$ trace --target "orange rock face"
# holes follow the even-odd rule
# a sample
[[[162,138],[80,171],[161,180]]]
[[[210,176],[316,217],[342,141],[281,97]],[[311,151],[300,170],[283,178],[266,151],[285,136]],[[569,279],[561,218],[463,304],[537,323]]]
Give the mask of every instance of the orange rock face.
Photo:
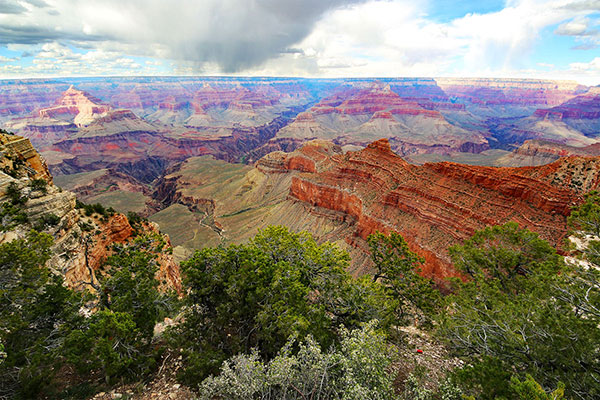
[[[93,280],[97,280],[96,275],[106,259],[112,254],[112,244],[125,244],[133,239],[135,233],[127,218],[122,214],[115,214],[105,222],[99,224],[100,230],[94,233],[86,249],[86,245],[81,245],[77,254],[74,258],[65,274],[65,281],[70,287],[80,288],[84,282],[91,282],[90,271],[94,275]],[[157,261],[158,267],[156,278],[167,287],[172,288],[179,292],[181,291],[181,279],[178,266],[169,254],[160,253]],[[159,233],[158,228],[153,224],[143,225],[144,233]],[[167,236],[167,246],[171,246]]]
[[[597,188],[600,182],[600,158],[569,157],[541,167],[508,168],[479,167],[446,162],[418,166],[409,164],[391,151],[387,140],[383,139],[373,143],[363,150],[344,154],[328,153],[315,146],[306,146],[284,158],[280,163],[279,173],[284,168],[297,171],[292,181],[288,197],[309,204],[316,214],[321,209],[330,210],[353,228],[353,234],[345,238],[347,243],[366,250],[366,238],[375,231],[396,231],[403,235],[412,249],[426,259],[424,273],[440,283],[445,277],[457,275],[450,264],[447,248],[460,242],[486,226],[515,221],[524,227],[539,233],[541,237],[560,247],[567,232],[566,219],[572,207],[580,202],[585,192]],[[290,168],[298,165],[313,165],[307,160],[314,161],[314,168]]]
[[[14,135],[8,135],[0,133],[0,157],[0,166],[12,168],[13,166],[13,161],[2,156],[9,153],[14,159],[19,159],[25,163],[28,168],[28,174],[31,178],[38,179],[43,179],[52,184],[52,176],[51,176],[45,161],[37,152],[32,145],[29,139]]]

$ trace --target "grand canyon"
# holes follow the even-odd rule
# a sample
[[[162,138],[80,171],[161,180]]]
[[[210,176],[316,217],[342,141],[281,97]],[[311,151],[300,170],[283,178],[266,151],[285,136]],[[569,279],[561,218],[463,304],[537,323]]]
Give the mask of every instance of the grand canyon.
[[[0,400],[600,400],[600,19],[600,0],[251,0],[0,0]]]
[[[531,293],[560,277],[568,282],[548,303],[568,295],[573,281],[589,292],[590,261],[582,260],[595,236],[573,231],[572,216],[587,208],[600,186],[600,88],[569,81],[459,78],[332,79],[197,77],[120,78],[0,80],[0,247],[17,253],[4,257],[3,268],[39,252],[50,276],[80,302],[58,351],[49,353],[62,369],[45,368],[63,388],[55,398],[83,398],[68,393],[82,382],[93,382],[88,398],[113,400],[125,392],[133,398],[213,398],[210,391],[208,372],[190,378],[186,373],[225,362],[225,356],[263,346],[260,331],[274,324],[262,321],[272,315],[286,319],[289,312],[267,311],[292,305],[296,287],[286,285],[305,276],[318,286],[300,297],[316,308],[293,317],[305,322],[283,323],[283,334],[319,320],[315,310],[324,310],[325,320],[361,315],[362,323],[393,317],[388,343],[402,350],[393,365],[399,380],[394,393],[404,390],[403,400],[414,399],[409,378],[421,367],[447,377],[464,362],[448,351],[463,346],[463,335],[453,344],[441,343],[427,333],[444,326],[443,318],[462,318],[462,314],[443,314],[462,285],[493,286],[493,267],[508,262],[509,269],[499,275],[532,280],[529,270],[564,260],[586,267],[576,278],[571,271],[542,277]],[[81,376],[74,360],[105,357],[95,348],[110,341],[112,352],[144,364],[144,357],[162,362],[145,372],[132,374],[152,380],[139,390],[92,363],[82,368],[106,379]],[[242,345],[220,354],[195,345],[214,337],[216,349],[233,344],[242,328]],[[399,247],[377,259],[373,240],[379,233]],[[220,314],[223,298],[238,304],[223,315],[189,327],[196,315]],[[23,390],[1,382],[15,382],[14,375],[2,375],[2,350],[0,346],[0,394]],[[135,351],[119,345],[142,326],[148,326]],[[260,310],[259,322],[245,331],[239,312]],[[60,292],[54,287],[34,292],[58,305]],[[214,328],[215,332],[172,345],[169,341]],[[457,251],[476,262],[466,269],[457,258]],[[426,378],[424,384],[443,391],[439,378]],[[567,297],[570,310],[578,310],[580,297]],[[381,268],[407,268],[395,278]],[[583,378],[571,382],[572,392],[587,384]],[[120,370],[130,374],[139,365],[128,364]],[[450,303],[428,307],[429,298]],[[82,332],[97,339],[80,344]],[[500,236],[476,242],[496,229]],[[8,332],[7,348],[20,331]],[[194,303],[199,296],[212,297],[206,304]],[[494,295],[478,295],[486,306]],[[138,318],[132,326],[118,318]],[[190,354],[200,354],[200,364],[191,361]],[[459,323],[469,325],[478,318],[469,317]],[[479,278],[468,268],[483,268]],[[28,303],[33,295],[28,288],[24,292]],[[275,298],[283,286],[284,300]],[[223,278],[224,266],[233,275]]]
[[[560,249],[567,234],[566,221],[570,208],[580,203],[585,193],[597,188],[600,123],[600,89],[566,81],[504,79],[415,79],[180,78],[97,78],[3,81],[0,85],[0,120],[4,129],[29,139],[43,157],[58,186],[75,193],[85,202],[105,204],[121,212],[135,212],[157,223],[173,242],[175,259],[183,260],[196,249],[219,244],[242,243],[265,226],[283,224],[296,231],[307,230],[321,240],[336,241],[352,253],[354,274],[369,272],[367,236],[377,231],[402,233],[413,250],[427,259],[424,273],[442,285],[446,277],[455,275],[446,250],[485,226],[514,221],[536,232]]]

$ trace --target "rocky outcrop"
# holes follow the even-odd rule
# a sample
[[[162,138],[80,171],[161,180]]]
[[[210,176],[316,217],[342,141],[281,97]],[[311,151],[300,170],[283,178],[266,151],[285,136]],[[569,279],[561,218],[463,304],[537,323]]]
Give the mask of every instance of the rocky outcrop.
[[[56,119],[65,116],[69,116],[77,126],[84,126],[90,123],[100,116],[106,115],[111,109],[110,105],[102,104],[100,100],[83,91],[78,90],[71,85],[69,89],[63,93],[62,97],[57,102],[55,106],[41,109],[37,112],[40,118],[51,119]]]
[[[7,173],[12,173],[16,176],[27,176],[33,179],[43,179],[52,184],[52,177],[48,169],[45,161],[37,152],[33,147],[29,139],[10,134],[0,133],[0,169]]]
[[[584,92],[587,88],[573,81],[559,81],[524,79],[494,79],[472,78],[435,78],[436,82],[443,91],[448,95],[477,105],[489,107],[504,105],[536,106],[545,105],[553,106],[558,105]]]
[[[393,153],[387,140],[380,140],[357,152],[349,152],[344,155],[331,155],[319,165],[326,166],[319,172],[302,171],[292,178],[289,194],[290,198],[309,204],[314,210],[325,209],[334,211],[343,217],[344,222],[354,227],[354,234],[345,238],[347,243],[364,249],[367,236],[377,230],[386,232],[397,231],[405,237],[413,250],[425,257],[427,261],[425,272],[439,281],[454,274],[447,253],[447,248],[486,226],[513,221],[536,232],[560,248],[567,232],[566,219],[572,207],[580,202],[584,193],[598,187],[600,176],[600,158],[566,158],[544,167],[516,168],[479,167],[446,162],[417,166],[409,164]],[[293,152],[288,157],[298,158]],[[286,166],[285,158],[280,165]],[[304,153],[302,148],[295,153]]]
[[[560,248],[567,231],[566,220],[571,208],[582,200],[583,194],[598,187],[600,183],[600,159],[589,157],[567,157],[542,167],[516,168],[479,167],[447,162],[411,165],[394,153],[388,140],[383,139],[369,144],[364,150],[343,152],[339,146],[323,140],[311,141],[291,153],[274,152],[257,161],[254,170],[244,166],[227,164],[205,157],[189,159],[164,179],[159,191],[165,207],[184,204],[191,213],[174,208],[164,215],[176,216],[185,223],[185,229],[174,225],[167,228],[180,239],[180,244],[194,248],[226,242],[241,242],[252,236],[259,228],[273,224],[283,224],[294,230],[308,230],[320,240],[329,240],[344,244],[352,256],[352,272],[356,274],[369,272],[371,267],[366,240],[371,233],[396,231],[403,235],[412,250],[426,259],[424,273],[443,285],[445,277],[455,276],[447,251],[448,247],[459,243],[486,226],[513,221],[540,234],[544,238]],[[186,221],[186,214],[201,222]],[[211,203],[209,208],[198,205]]]
[[[69,155],[69,158],[58,158],[58,162],[49,166],[53,173],[68,174],[105,168],[111,168],[130,174],[141,182],[148,183],[160,176],[169,166],[195,156],[212,155],[216,158],[232,162],[242,159],[252,150],[261,146],[275,136],[276,132],[290,121],[287,117],[278,117],[268,124],[254,128],[236,128],[229,134],[221,134],[215,129],[212,136],[209,132],[193,132],[189,135],[176,137],[160,132],[134,131],[125,131],[117,134],[82,136],[60,141],[47,149],[59,154]],[[95,128],[95,123],[85,129]]]
[[[545,119],[557,120],[580,119],[587,120],[600,119],[600,88],[595,87],[582,94],[558,106],[546,109],[539,109],[534,112],[534,116]]]
[[[10,165],[7,159],[14,164],[10,170],[14,177],[0,171],[0,204],[11,201],[8,191],[9,186],[25,203],[17,206],[26,217],[27,223],[20,220],[16,223],[8,216],[0,220],[0,243],[25,237],[32,228],[52,235],[54,243],[51,249],[52,256],[47,265],[51,270],[64,276],[66,284],[71,287],[93,289],[104,264],[104,260],[111,254],[113,243],[127,243],[139,234],[147,234],[159,237],[167,244],[166,249],[171,248],[169,238],[160,233],[158,227],[152,223],[142,223],[137,230],[133,228],[125,215],[116,213],[85,215],[82,210],[76,208],[76,198],[74,194],[54,186],[43,160],[33,149],[28,140],[13,135],[0,135],[0,165]],[[172,256],[166,253],[159,253],[157,278],[166,285],[179,291],[181,287],[178,265],[174,261]],[[47,177],[46,184],[33,184],[33,180]]]
[[[413,91],[406,86],[373,82],[369,85],[349,87],[323,99],[307,111],[299,114],[293,122],[278,132],[276,140],[294,140],[329,139],[341,145],[354,145],[365,146],[376,137],[385,137],[389,139],[393,149],[403,154],[466,151],[480,152],[490,147],[488,142],[480,132],[465,129],[449,122],[439,110],[452,110],[456,112],[463,112],[465,106],[461,104],[454,106],[438,87],[435,91],[431,85],[424,87],[422,95],[431,97],[401,97],[398,93],[406,95],[414,95]]]
[[[597,88],[585,87],[574,82],[518,79],[465,79],[453,78],[337,79],[315,80],[280,78],[150,78],[137,78],[67,79],[74,87],[52,80],[3,81],[0,85],[0,121],[12,130],[27,137],[42,151],[54,152],[59,160],[71,160],[53,170],[68,173],[110,167],[120,162],[133,163],[149,157],[180,161],[188,157],[211,154],[221,159],[252,164],[271,151],[293,151],[304,142],[314,139],[331,140],[343,146],[364,146],[380,137],[388,138],[394,151],[401,155],[465,152],[479,153],[492,147],[510,150],[529,138],[561,141],[570,145],[590,145],[600,129],[597,106]],[[267,140],[256,140],[256,133],[268,126],[279,126]],[[286,127],[277,123],[281,118],[294,121]]]

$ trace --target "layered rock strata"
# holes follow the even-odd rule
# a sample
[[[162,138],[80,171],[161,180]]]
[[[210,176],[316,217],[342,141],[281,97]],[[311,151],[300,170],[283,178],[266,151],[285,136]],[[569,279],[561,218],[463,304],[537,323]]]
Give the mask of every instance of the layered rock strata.
[[[335,241],[345,246],[352,255],[352,273],[368,273],[371,267],[366,240],[371,233],[396,231],[404,236],[412,250],[426,259],[424,273],[443,285],[446,277],[455,276],[447,251],[448,247],[459,243],[486,226],[515,221],[525,228],[531,229],[560,249],[567,232],[566,220],[571,208],[582,200],[583,194],[598,187],[600,179],[600,159],[593,157],[566,157],[541,167],[511,168],[479,167],[448,162],[428,163],[421,166],[409,164],[391,150],[389,141],[382,139],[371,144],[362,150],[343,152],[341,147],[330,142],[317,140],[309,142],[291,153],[273,152],[257,161],[254,168],[229,164],[206,158],[190,158],[162,181],[155,196],[168,208],[155,216],[160,222],[176,217],[179,225],[164,225],[165,230],[179,238],[178,244],[194,248],[225,242],[241,242],[255,234],[257,229],[273,224],[283,224],[294,230],[307,230],[321,240]],[[190,217],[200,222],[191,224]],[[185,233],[180,227],[186,225]]]
[[[44,161],[33,149],[28,140],[17,136],[0,134],[0,165],[11,165],[10,174],[0,171],[0,206],[11,201],[11,193],[17,192],[24,202],[21,209],[27,218],[27,222],[11,223],[10,214],[0,221],[0,244],[25,237],[33,227],[51,235],[54,240],[51,250],[52,256],[47,265],[51,270],[64,276],[66,284],[71,287],[93,289],[105,260],[112,253],[112,245],[116,243],[126,244],[135,237],[137,233],[123,214],[102,215],[94,214],[90,216],[85,215],[82,210],[76,208],[76,198],[74,194],[63,190],[52,184],[52,180]],[[158,267],[157,278],[168,286],[179,291],[181,287],[181,280],[178,266],[170,255],[161,253],[158,257]],[[157,225],[152,223],[143,223],[138,229],[143,234],[160,235],[167,245],[166,249],[171,247],[169,238],[161,234]],[[43,185],[34,185],[32,179],[45,180]],[[14,163],[16,155],[20,156],[24,162]]]
[[[317,212],[320,208],[334,211],[353,227],[353,233],[344,239],[352,246],[364,249],[367,236],[377,230],[385,232],[397,231],[405,237],[412,249],[427,260],[424,273],[440,281],[453,274],[446,248],[469,237],[476,231],[486,226],[515,221],[521,226],[533,230],[556,246],[561,247],[567,232],[566,219],[572,207],[580,202],[584,193],[597,188],[600,178],[600,159],[579,157],[565,158],[543,167],[507,168],[479,167],[446,162],[415,166],[407,163],[391,151],[388,141],[384,139],[373,143],[361,151],[323,157],[316,163],[321,170],[290,168],[291,165],[315,165],[314,148],[302,149],[285,157],[276,156],[278,168],[261,169],[268,173],[288,171],[294,174],[289,191],[290,199],[308,204]],[[260,169],[264,162],[259,162]]]

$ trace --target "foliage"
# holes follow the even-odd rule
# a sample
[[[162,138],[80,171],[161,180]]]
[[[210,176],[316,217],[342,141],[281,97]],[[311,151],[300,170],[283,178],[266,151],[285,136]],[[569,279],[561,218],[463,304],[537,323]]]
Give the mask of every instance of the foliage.
[[[448,308],[440,314],[438,332],[456,352],[471,364],[458,374],[467,382],[471,392],[484,399],[507,396],[508,387],[506,383],[511,375],[530,373],[544,388],[555,387],[559,381],[563,381],[570,396],[585,397],[583,393],[600,395],[600,387],[596,382],[600,375],[597,344],[600,338],[597,319],[583,313],[565,293],[578,292],[570,282],[573,272],[566,266],[553,248],[531,231],[519,229],[515,223],[508,223],[502,226],[489,227],[477,233],[463,245],[451,248],[450,253],[456,266],[471,279],[467,282],[455,281],[455,294],[447,297]]]
[[[391,362],[387,355],[390,352],[384,338],[376,329],[374,321],[352,331],[342,330],[340,345],[324,353],[315,339],[310,335],[298,343],[295,337],[291,338],[270,362],[263,362],[256,350],[247,355],[236,355],[223,363],[220,375],[207,378],[200,386],[201,399],[280,399],[284,400],[301,399],[339,399],[352,400],[375,399],[390,399],[394,397],[392,384],[394,377],[387,372]],[[297,352],[292,352],[293,348],[298,348]]]
[[[405,322],[408,317],[417,317],[423,320],[427,321],[440,303],[440,297],[431,280],[423,277],[419,274],[421,270],[420,266],[425,260],[411,251],[402,236],[394,232],[387,236],[379,232],[369,236],[368,241],[372,259],[375,265],[376,271],[373,277],[373,281],[381,281],[386,287],[390,296],[396,300],[396,313],[398,320]]]
[[[77,367],[81,373],[90,372],[99,368],[107,383],[112,383],[119,379],[145,374],[153,365],[154,361],[147,347],[147,339],[137,327],[135,322],[130,314],[103,309],[95,313],[85,322],[84,329],[75,330],[70,333],[66,340],[65,347],[65,355],[68,361]]]
[[[434,394],[432,390],[425,388],[424,386],[415,375],[411,373],[407,378],[405,382],[405,386],[403,395],[403,399],[410,400],[431,400]]]
[[[569,226],[576,230],[586,232],[595,236],[600,236],[600,193],[596,191],[591,191],[585,195],[585,202],[572,210],[570,215],[567,220]]]
[[[28,222],[28,218],[26,213],[18,206],[15,205],[10,202],[5,202],[0,205],[0,232],[9,231],[20,225]]]
[[[532,289],[532,281],[526,278],[531,275],[539,275],[554,276],[561,270],[562,264],[561,258],[550,244],[542,239],[535,233],[525,229],[520,229],[517,223],[510,222],[503,225],[489,227],[477,232],[462,245],[450,247],[449,252],[455,266],[462,272],[471,278],[476,285],[483,284],[491,284],[498,286],[498,290],[506,294],[515,294],[524,292]]]
[[[134,235],[138,235],[139,233],[143,231],[143,223],[148,221],[147,219],[141,216],[138,213],[130,211],[127,214],[127,218],[130,224],[134,230]]]
[[[43,194],[47,194],[47,181],[44,179],[32,179],[29,184],[32,190],[37,191],[38,191]]]
[[[270,227],[258,233],[247,245],[234,245],[201,250],[182,265],[185,278],[184,283],[187,294],[185,320],[176,333],[176,346],[183,349],[187,366],[182,378],[189,383],[198,383],[210,373],[216,373],[224,360],[238,353],[248,353],[253,348],[257,348],[262,357],[275,356],[292,334],[301,339],[309,334],[319,343],[326,348],[337,340],[336,329],[343,325],[351,328],[371,319],[388,320],[390,303],[380,286],[367,280],[354,281],[346,271],[350,257],[331,243],[318,244],[308,233],[293,234],[283,227]]]
[[[52,238],[48,235],[31,231],[26,239],[17,240],[0,245],[0,340],[5,346],[6,359],[0,366],[0,396],[32,398],[41,391],[49,391],[52,387],[52,379],[58,366],[65,332],[78,317],[76,311],[79,304],[79,297],[63,286],[62,278],[50,272],[44,265],[49,258]]]
[[[158,289],[159,283],[155,276],[158,269],[156,258],[165,245],[163,238],[157,234],[138,236],[131,244],[125,246],[121,245],[115,245],[113,254],[106,260],[106,264],[110,266],[107,277],[102,281],[102,289],[101,306],[114,311],[129,313],[136,324],[137,328],[147,337],[151,337],[153,328],[160,318],[170,311],[172,304],[172,293],[160,293]]]
[[[165,245],[160,236],[143,236],[137,238],[130,245],[116,245],[114,254],[107,259],[106,263],[110,267],[106,276],[100,279],[100,285],[97,289],[99,294],[98,311],[78,329],[73,331],[67,339],[66,348],[68,359],[82,373],[100,368],[107,382],[113,382],[119,379],[124,380],[145,375],[154,367],[156,355],[151,344],[155,324],[169,309],[170,303],[168,295],[162,294],[158,291],[158,282],[155,278],[157,267],[154,252],[161,249]]]
[[[115,212],[112,207],[106,208],[100,203],[90,204],[86,204],[78,200],[76,202],[76,208],[82,209],[87,217],[91,216],[94,214],[98,214],[103,217],[107,217],[112,216]]]
[[[60,222],[61,218],[56,215],[52,213],[48,213],[43,215],[34,226],[36,230],[40,231],[44,230],[47,226],[55,226]]]
[[[462,391],[457,384],[449,379],[444,379],[435,390],[427,388],[427,384],[430,383],[430,377],[426,372],[428,371],[424,368],[416,367],[408,376],[404,384],[404,389],[400,397],[403,400],[462,400],[465,398]]]
[[[511,388],[515,396],[513,398],[521,400],[559,400],[564,399],[564,385],[560,381],[558,384],[558,388],[550,393],[546,393],[539,383],[537,383],[531,375],[526,375],[526,380],[521,381],[514,376],[511,380]]]
[[[11,201],[12,205],[21,205],[25,204],[28,200],[26,196],[23,196],[21,191],[16,182],[11,182],[8,186],[6,191],[6,195],[8,196]]]

